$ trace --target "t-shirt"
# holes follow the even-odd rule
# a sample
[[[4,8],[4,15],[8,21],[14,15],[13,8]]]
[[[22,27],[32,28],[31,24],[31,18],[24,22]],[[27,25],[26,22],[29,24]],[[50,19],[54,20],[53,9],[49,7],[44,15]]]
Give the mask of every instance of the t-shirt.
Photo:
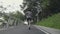
[[[25,13],[26,17],[27,18],[32,18],[32,12],[28,11]]]

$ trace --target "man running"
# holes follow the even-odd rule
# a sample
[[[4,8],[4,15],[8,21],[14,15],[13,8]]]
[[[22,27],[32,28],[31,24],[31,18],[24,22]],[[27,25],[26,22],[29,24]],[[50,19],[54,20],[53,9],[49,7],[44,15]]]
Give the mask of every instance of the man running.
[[[33,15],[31,11],[27,11],[26,13],[25,11],[25,16],[27,20],[29,28],[30,31],[30,24],[33,19]]]

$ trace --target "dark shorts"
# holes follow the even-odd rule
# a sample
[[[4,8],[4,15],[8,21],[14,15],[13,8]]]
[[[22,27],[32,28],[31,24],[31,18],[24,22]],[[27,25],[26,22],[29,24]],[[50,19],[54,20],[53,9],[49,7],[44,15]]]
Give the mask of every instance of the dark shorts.
[[[31,22],[32,18],[27,18],[27,22],[28,21],[30,20]]]

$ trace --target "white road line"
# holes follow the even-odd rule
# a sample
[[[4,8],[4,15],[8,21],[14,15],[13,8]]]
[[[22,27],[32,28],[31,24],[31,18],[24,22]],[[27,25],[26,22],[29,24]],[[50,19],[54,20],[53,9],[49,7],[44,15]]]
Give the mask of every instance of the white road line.
[[[41,31],[47,34],[51,34],[50,33],[34,25],[32,25]]]

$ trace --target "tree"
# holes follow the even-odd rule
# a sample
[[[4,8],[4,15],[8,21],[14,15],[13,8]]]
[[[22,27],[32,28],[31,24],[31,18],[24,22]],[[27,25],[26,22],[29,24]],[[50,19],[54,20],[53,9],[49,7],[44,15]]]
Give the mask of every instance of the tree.
[[[10,17],[11,16],[17,19],[22,20],[24,19],[23,14],[21,12],[17,11],[15,12],[17,13],[10,13]]]
[[[40,4],[41,0],[24,0],[23,3],[24,4],[20,7],[24,10],[24,14],[26,11],[31,11],[33,14],[33,19],[36,20],[36,16],[39,17],[39,15],[38,15],[42,10],[41,5]],[[26,7],[27,7],[27,8],[26,9]],[[39,19],[39,18],[38,17],[38,19]]]
[[[59,5],[60,1],[58,0],[23,0],[23,5],[21,5],[21,7],[24,12],[28,11],[28,10],[32,12],[34,17],[34,19],[36,14],[38,18],[39,16],[38,21],[40,18],[40,20],[48,17],[49,16],[50,16],[56,13],[60,12],[60,3]]]

